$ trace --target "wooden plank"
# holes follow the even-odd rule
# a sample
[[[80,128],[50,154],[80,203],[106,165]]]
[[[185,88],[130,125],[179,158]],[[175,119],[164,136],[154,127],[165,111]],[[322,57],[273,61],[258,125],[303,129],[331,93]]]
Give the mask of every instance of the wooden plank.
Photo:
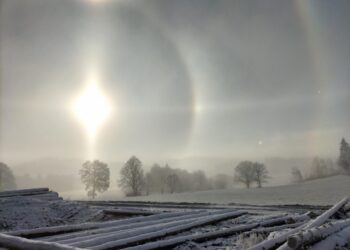
[[[62,245],[63,244],[45,242],[41,241],[32,240],[14,236],[12,236],[0,233],[0,247],[9,248],[7,249],[16,250],[49,250],[47,249],[54,250],[79,250],[80,248],[73,247]]]

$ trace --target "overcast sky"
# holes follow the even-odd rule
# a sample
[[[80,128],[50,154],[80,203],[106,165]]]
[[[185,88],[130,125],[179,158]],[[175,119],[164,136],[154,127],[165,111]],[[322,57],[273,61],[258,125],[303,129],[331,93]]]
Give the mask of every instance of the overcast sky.
[[[249,158],[279,156],[285,157],[336,156],[341,136],[350,139],[350,0],[251,1],[161,0],[134,1],[62,0],[58,1],[36,0],[0,0],[0,112],[0,160],[21,161],[45,157],[86,158],[87,144],[86,134],[71,112],[70,103],[85,86],[89,75],[95,74],[100,87],[113,105],[111,116],[98,133],[95,144],[96,158],[112,160],[124,160],[131,155],[154,160],[190,156],[204,156]]]

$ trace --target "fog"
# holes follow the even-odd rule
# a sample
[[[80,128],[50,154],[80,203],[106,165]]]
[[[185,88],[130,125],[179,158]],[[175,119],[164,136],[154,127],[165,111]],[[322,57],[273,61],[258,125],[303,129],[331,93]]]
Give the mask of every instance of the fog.
[[[208,177],[221,173],[233,176],[235,166],[242,160],[260,161],[266,165],[272,177],[268,185],[277,185],[289,182],[290,169],[296,166],[306,173],[314,157],[337,160],[341,138],[350,138],[350,82],[350,18],[348,14],[350,2],[346,0],[294,1],[260,1],[152,0],[148,1],[76,0],[47,1],[43,0],[0,0],[0,161],[10,166],[17,177],[20,187],[51,185],[53,189],[64,192],[83,189],[78,173],[83,161],[97,159],[107,163],[111,170],[111,187],[117,187],[118,174],[124,163],[134,154],[141,160],[146,170],[156,163],[190,171],[204,170]],[[110,113],[91,140],[83,123],[72,113],[72,104],[93,78],[110,105]]]

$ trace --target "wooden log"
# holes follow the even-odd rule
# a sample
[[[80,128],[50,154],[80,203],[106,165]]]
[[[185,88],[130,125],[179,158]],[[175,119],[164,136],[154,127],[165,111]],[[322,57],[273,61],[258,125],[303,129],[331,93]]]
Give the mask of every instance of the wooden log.
[[[350,212],[350,202],[349,202],[345,205],[344,205],[343,209],[345,213]]]
[[[145,215],[143,216],[158,214],[161,212],[157,212],[144,210],[137,209],[139,210],[133,209],[105,209],[104,208],[103,213],[113,215],[124,215],[128,216],[137,215]]]
[[[90,248],[91,246],[103,244],[107,242],[116,240],[117,239],[124,239],[148,233],[152,230],[152,232],[161,231],[168,228],[174,227],[188,223],[195,222],[197,219],[187,219],[186,222],[182,221],[174,221],[169,223],[154,225],[152,227],[146,226],[139,228],[135,228],[130,230],[113,232],[108,233],[104,234],[93,235],[89,237],[87,237],[83,240],[80,238],[69,240],[69,242],[63,241],[60,243],[79,247],[84,248]]]
[[[303,222],[296,222],[298,223],[289,224],[285,224],[276,226],[268,227],[261,227],[257,228],[245,233],[245,236],[247,236],[253,233],[260,234],[267,234],[271,232],[274,232],[283,230],[288,229],[292,229],[300,226],[305,223]]]
[[[299,232],[300,230],[305,229],[309,229],[313,227],[316,227],[321,225],[347,203],[349,198],[347,197],[346,197],[327,210],[316,218],[296,228],[282,234],[275,238],[265,240],[250,248],[248,249],[251,250],[266,250],[275,248],[280,246],[279,250],[286,249],[288,249],[288,245],[287,245],[286,241],[288,237]]]
[[[331,235],[325,239],[315,244],[308,249],[311,250],[316,250],[335,249],[342,249],[342,247],[344,247],[348,245],[350,245],[350,227],[347,227],[342,230],[341,231]]]
[[[310,228],[319,226],[326,222],[326,221],[340,209],[350,200],[348,199],[350,198],[346,197],[344,198],[329,209],[313,220],[308,223],[304,228],[305,229],[310,229]]]
[[[346,219],[348,220],[344,220],[331,223],[324,224],[318,227],[313,228],[305,230],[302,231],[297,234],[290,236],[287,241],[288,246],[292,249],[298,249],[300,246],[305,245],[311,245],[311,244],[319,241],[329,236],[330,235],[339,231],[346,227],[350,226],[350,219]]]
[[[213,209],[213,210],[233,208],[229,206],[222,206],[203,204],[182,204],[172,203],[150,202],[132,202],[110,201],[78,201],[80,202],[91,205],[98,206],[102,206],[123,207],[141,207],[146,208],[144,207],[153,208],[167,208],[188,209],[204,209],[209,210]]]
[[[16,250],[49,250],[47,249],[54,250],[79,250],[79,248],[71,247],[56,243],[51,243],[33,240],[23,238],[14,236],[7,235],[0,233],[0,247],[9,248],[7,249]]]
[[[198,215],[191,215],[191,217],[188,216],[172,218],[170,221],[166,222],[157,220],[152,226],[150,224],[153,222],[146,222],[149,224],[141,226],[137,224],[136,228],[135,225],[125,225],[123,230],[121,232],[120,228],[110,228],[106,229],[107,233],[103,233],[99,232],[96,236],[80,237],[75,237],[68,240],[60,241],[58,242],[65,244],[70,244],[74,245],[81,247],[88,247],[92,244],[101,244],[111,240],[117,239],[121,239],[131,237],[142,234],[147,233],[151,231],[161,231],[161,230],[196,221],[213,216],[217,216],[223,214],[227,214],[228,212],[226,209],[225,212],[223,211],[201,213]],[[125,226],[130,228],[126,231],[124,230]]]
[[[130,246],[136,244],[138,244],[156,239],[162,237],[173,234],[188,230],[192,228],[215,223],[223,220],[231,218],[235,218],[244,214],[247,212],[241,211],[236,211],[212,216],[208,216],[208,218],[199,219],[195,221],[192,221],[188,223],[175,226],[168,228],[162,228],[161,230],[155,231],[149,228],[149,232],[134,236],[126,238],[120,239],[118,236],[113,239],[111,237],[109,242],[105,242],[101,244],[101,241],[99,240],[95,242],[91,241],[89,247],[89,248],[94,249],[105,249],[103,250],[112,249],[118,249]],[[78,244],[73,246],[80,246]]]
[[[16,190],[6,191],[0,192],[0,198],[3,198],[17,196],[28,196],[38,194],[44,194],[49,192],[49,189],[47,188],[36,188],[32,189],[26,189]]]
[[[192,218],[196,218],[202,216],[209,215],[212,213],[203,211],[197,214],[191,214],[182,216],[166,218],[152,220],[126,224],[122,225],[103,228],[85,231],[65,234],[63,235],[53,236],[42,238],[42,240],[51,241],[68,244],[76,241],[82,241],[87,239],[91,239],[92,236],[97,235],[101,235],[107,233],[115,233],[122,230],[138,229],[142,227],[155,225],[160,224],[167,223],[180,220],[187,220]]]
[[[308,212],[301,215],[293,216],[289,215],[275,218],[270,219],[260,222],[260,226],[268,227],[271,226],[276,226],[286,224],[290,224],[307,220],[310,220],[310,216],[313,215],[309,212]]]
[[[198,211],[192,211],[190,212],[186,212],[164,213],[158,214],[145,217],[141,216],[127,219],[110,221],[104,222],[95,223],[91,222],[72,225],[67,225],[48,227],[37,228],[35,229],[21,230],[6,232],[6,234],[15,236],[19,236],[27,238],[31,238],[47,236],[54,235],[62,234],[70,232],[75,232],[79,231],[95,229],[112,226],[122,225],[135,222],[147,221],[164,218],[171,217],[175,217],[187,214],[194,214]]]
[[[255,223],[253,224],[239,225],[231,228],[210,232],[199,234],[195,234],[176,237],[169,239],[152,242],[141,245],[136,246],[127,248],[124,250],[140,250],[163,249],[169,249],[177,246],[187,241],[201,242],[222,237],[226,237],[252,229],[259,225]]]

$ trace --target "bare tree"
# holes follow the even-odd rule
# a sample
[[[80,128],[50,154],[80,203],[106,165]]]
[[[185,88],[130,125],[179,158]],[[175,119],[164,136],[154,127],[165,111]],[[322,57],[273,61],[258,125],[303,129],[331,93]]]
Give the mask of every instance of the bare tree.
[[[299,168],[295,167],[293,167],[291,171],[292,179],[293,182],[301,182],[303,181],[303,177],[301,172]]]
[[[0,191],[3,190],[9,190],[14,189],[16,188],[16,184],[15,177],[11,169],[5,164],[1,162],[0,163]]]
[[[176,174],[172,173],[174,174],[170,174],[167,178],[167,183],[169,190],[170,193],[174,193],[177,190],[180,183],[179,177]]]
[[[252,182],[255,180],[254,163],[249,161],[243,161],[238,164],[235,169],[234,181],[239,182],[245,184],[246,188],[250,188]]]
[[[87,161],[82,165],[82,169],[80,171],[81,181],[85,184],[85,188],[88,192],[87,193],[88,197],[90,197],[93,199],[97,196],[97,192],[101,193],[102,192],[106,191],[109,187],[110,183],[110,173],[107,164],[97,160],[92,161],[94,162]]]
[[[140,194],[145,183],[145,181],[144,174],[141,161],[133,155],[125,164],[123,168],[121,169],[120,174],[121,176],[119,182],[119,186],[125,190],[127,195],[134,196],[142,195]]]
[[[260,189],[262,187],[262,183],[266,183],[267,181],[270,177],[268,174],[268,171],[264,164],[256,162],[254,164],[253,162],[254,179]]]

